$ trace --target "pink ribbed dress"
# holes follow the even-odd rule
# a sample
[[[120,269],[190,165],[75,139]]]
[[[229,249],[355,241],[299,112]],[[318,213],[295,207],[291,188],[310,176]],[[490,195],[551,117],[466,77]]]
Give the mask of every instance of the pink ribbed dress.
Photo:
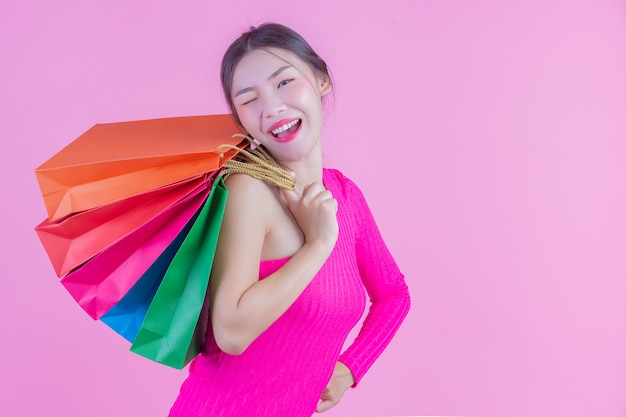
[[[408,312],[410,303],[408,290],[402,275],[381,238],[368,206],[356,185],[336,170],[324,169],[323,182],[338,201],[339,238],[333,251],[323,267],[291,307],[240,355],[235,356],[224,353],[217,346],[209,328],[205,351],[190,364],[189,376],[183,384],[179,395],[170,412],[170,417],[220,416],[237,417],[309,417],[314,413],[321,394],[331,377],[336,361],[340,360],[352,371],[357,383],[388,344]],[[345,352],[340,352],[347,335],[359,320],[364,311],[366,290],[372,303],[359,335]],[[261,262],[259,275],[261,280],[280,268],[288,259]]]

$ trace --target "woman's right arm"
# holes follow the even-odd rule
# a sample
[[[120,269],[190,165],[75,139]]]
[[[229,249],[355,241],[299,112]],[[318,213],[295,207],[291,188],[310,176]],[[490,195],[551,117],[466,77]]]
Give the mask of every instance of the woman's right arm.
[[[227,182],[229,193],[211,277],[210,299],[212,326],[216,342],[224,352],[235,355],[240,354],[264,331],[286,311],[303,291],[320,269],[330,254],[337,239],[338,229],[336,217],[337,203],[321,184],[315,183],[305,188],[301,197],[289,192],[283,192],[291,211],[305,236],[305,243],[282,268],[259,282],[258,275],[263,245],[273,211],[271,200],[276,198],[269,187],[246,175],[232,175]]]

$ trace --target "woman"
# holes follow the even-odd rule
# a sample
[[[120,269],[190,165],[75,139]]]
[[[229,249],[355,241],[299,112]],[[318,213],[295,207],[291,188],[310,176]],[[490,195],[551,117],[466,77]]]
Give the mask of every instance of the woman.
[[[190,373],[169,416],[307,416],[333,407],[349,387],[355,386],[386,346],[408,312],[409,296],[403,277],[384,244],[359,188],[338,171],[322,168],[321,132],[322,128],[322,99],[332,91],[332,81],[325,63],[297,33],[281,25],[265,24],[246,32],[228,48],[222,62],[222,85],[235,120],[285,168],[293,173],[296,183],[296,192],[283,190],[246,175],[231,175],[226,182],[229,194],[210,284],[210,323],[205,351],[190,364]],[[365,289],[373,303],[359,335],[346,352],[340,352],[347,335],[359,320],[365,308]]]

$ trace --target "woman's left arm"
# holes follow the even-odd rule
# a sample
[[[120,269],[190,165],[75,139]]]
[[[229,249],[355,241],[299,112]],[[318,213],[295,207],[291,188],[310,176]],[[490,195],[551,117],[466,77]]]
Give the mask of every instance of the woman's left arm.
[[[361,330],[356,339],[338,359],[349,368],[354,378],[353,387],[357,385],[366,372],[387,346],[408,313],[410,306],[410,297],[404,277],[390,253],[382,238],[369,208],[361,192],[355,184],[348,180],[349,189],[348,194],[353,204],[351,208],[357,218],[356,256],[361,277],[370,299],[371,304]]]

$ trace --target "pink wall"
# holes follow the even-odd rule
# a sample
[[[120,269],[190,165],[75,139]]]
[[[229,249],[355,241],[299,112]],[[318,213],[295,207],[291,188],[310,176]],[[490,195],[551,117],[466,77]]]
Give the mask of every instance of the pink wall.
[[[399,1],[317,2],[229,0],[226,6],[207,1],[5,1],[0,7],[0,87],[2,139],[3,216],[0,321],[2,325],[0,411],[10,416],[163,416],[174,399],[184,373],[155,365],[127,351],[128,345],[104,326],[87,318],[60,286],[32,229],[45,215],[32,170],[93,123],[224,111],[217,75],[219,59],[228,42],[249,25],[272,19],[297,28],[329,62],[336,79],[336,99],[328,114],[325,142],[328,163],[352,177],[364,190],[385,237],[407,277],[413,297],[413,309],[398,336],[356,390],[352,390],[328,416],[457,415],[476,416],[626,416],[626,140],[626,6],[618,0]]]

